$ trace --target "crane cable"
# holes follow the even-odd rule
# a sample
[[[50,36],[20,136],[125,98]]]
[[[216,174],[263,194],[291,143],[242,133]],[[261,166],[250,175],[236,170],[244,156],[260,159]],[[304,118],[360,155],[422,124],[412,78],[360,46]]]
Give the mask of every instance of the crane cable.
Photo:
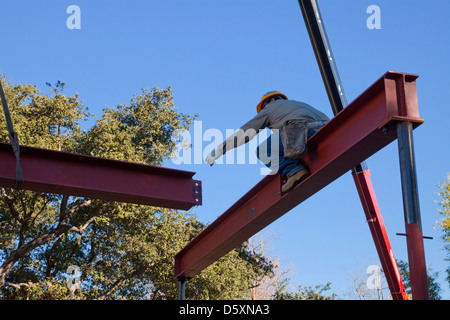
[[[20,151],[18,135],[14,130],[13,125],[9,111],[4,91],[1,82],[0,78],[0,95],[7,126],[9,140],[10,140],[12,147],[14,153],[16,158],[16,179],[15,188],[20,189],[24,181],[23,173],[20,162]]]

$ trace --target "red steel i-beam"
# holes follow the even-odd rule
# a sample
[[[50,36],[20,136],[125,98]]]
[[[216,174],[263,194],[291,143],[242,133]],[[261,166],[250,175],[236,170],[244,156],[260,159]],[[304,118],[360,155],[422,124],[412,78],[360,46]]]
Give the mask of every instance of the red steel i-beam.
[[[402,89],[407,88],[408,96],[416,95],[415,86],[416,75],[394,72],[387,72],[362,94],[341,111],[313,136],[308,141],[309,152],[302,158],[310,168],[311,175],[289,193],[281,193],[282,178],[278,175],[269,175],[263,179],[179,252],[175,257],[175,277],[179,279],[191,278],[234,248],[261,230],[355,166],[386,146],[397,138],[396,124],[405,120],[414,124],[414,128],[424,122],[419,116],[418,104],[404,102],[399,96],[404,96]]]
[[[357,189],[366,217],[366,219],[374,241],[386,280],[388,284],[393,300],[406,300],[408,299],[391,245],[384,224],[382,217],[374,192],[370,178],[370,170],[367,169],[361,172],[354,172],[353,176]]]
[[[124,202],[186,210],[194,206],[202,204],[201,181],[191,179],[195,173],[191,172],[95,157],[26,146],[20,146],[20,158],[24,179],[21,189],[47,193],[51,193],[92,198],[110,201]],[[10,144],[0,142],[0,186],[14,189],[16,177],[16,160]]]

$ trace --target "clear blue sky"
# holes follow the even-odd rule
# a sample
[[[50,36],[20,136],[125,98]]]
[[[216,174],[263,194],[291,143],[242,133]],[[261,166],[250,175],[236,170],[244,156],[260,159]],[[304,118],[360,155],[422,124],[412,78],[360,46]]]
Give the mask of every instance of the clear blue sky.
[[[0,72],[7,73],[9,81],[31,83],[43,90],[48,90],[44,83],[60,80],[67,83],[66,94],[78,93],[90,111],[100,116],[102,108],[127,102],[143,88],[172,86],[176,104],[180,112],[199,115],[204,131],[213,127],[222,130],[238,128],[255,114],[255,107],[263,93],[277,88],[291,98],[307,102],[332,117],[332,113],[297,1],[293,0],[214,0],[138,0],[126,1],[74,0],[2,1],[0,7],[2,36],[0,40]],[[347,97],[349,103],[388,70],[420,74],[417,81],[420,115],[426,122],[414,132],[423,232],[435,240],[425,240],[426,260],[433,270],[439,272],[444,299],[450,298],[450,289],[444,280],[447,265],[441,239],[442,231],[435,223],[441,219],[436,205],[438,186],[450,171],[448,77],[450,73],[448,13],[450,8],[448,0],[419,1],[415,0],[321,0],[319,3]],[[344,297],[350,290],[353,276],[358,273],[364,277],[366,268],[372,264],[380,264],[352,178],[349,172],[266,228],[264,232],[276,234],[273,255],[279,258],[284,266],[295,264],[294,285],[310,285],[331,282],[333,291]],[[203,181],[203,205],[193,210],[203,222],[211,222],[261,179],[260,164],[209,166],[205,164],[175,165],[169,160],[167,166],[197,172],[196,178]],[[405,232],[397,147],[395,142],[367,160],[376,194],[396,258],[407,261],[406,240],[394,234]],[[81,30],[69,30],[66,26],[67,6],[77,4],[81,10]],[[369,30],[366,26],[368,6],[374,4],[381,8],[381,30]]]

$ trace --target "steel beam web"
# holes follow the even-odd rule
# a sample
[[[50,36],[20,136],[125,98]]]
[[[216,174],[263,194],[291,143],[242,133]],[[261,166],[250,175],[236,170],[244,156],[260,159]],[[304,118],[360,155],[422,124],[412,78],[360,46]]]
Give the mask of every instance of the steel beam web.
[[[186,210],[202,203],[201,182],[192,178],[195,173],[191,172],[160,167],[114,160],[77,154],[37,148],[26,146],[21,146],[21,161],[24,178],[21,188],[25,190],[99,199],[110,201],[124,202]],[[6,143],[0,143],[0,186],[13,188],[16,182],[15,169],[16,162],[14,156],[11,152],[11,145]]]

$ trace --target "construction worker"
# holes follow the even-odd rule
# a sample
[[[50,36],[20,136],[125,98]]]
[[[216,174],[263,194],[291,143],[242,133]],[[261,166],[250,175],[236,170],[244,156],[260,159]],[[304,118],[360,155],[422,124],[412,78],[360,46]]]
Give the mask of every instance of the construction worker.
[[[289,192],[300,182],[309,175],[309,170],[303,161],[299,159],[307,150],[306,144],[307,140],[311,136],[326,123],[329,119],[326,115],[307,104],[293,100],[289,100],[283,93],[276,91],[271,91],[264,95],[257,106],[257,115],[244,125],[209,154],[205,160],[208,164],[213,165],[215,160],[230,150],[239,146],[251,140],[261,129],[270,128],[273,132],[270,137],[261,144],[257,149],[257,153],[258,159],[273,171],[288,178],[286,182],[282,187],[282,192]]]

